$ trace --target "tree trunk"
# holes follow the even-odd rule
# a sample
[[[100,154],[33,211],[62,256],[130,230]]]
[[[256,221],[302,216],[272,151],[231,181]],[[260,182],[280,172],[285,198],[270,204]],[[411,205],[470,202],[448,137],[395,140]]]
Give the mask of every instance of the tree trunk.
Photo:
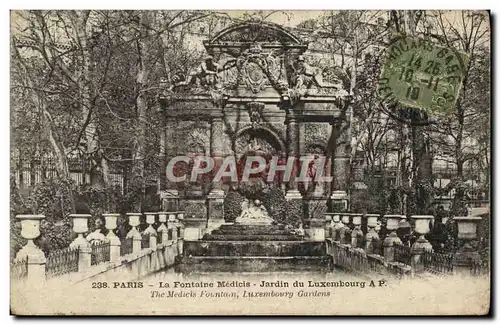
[[[90,182],[91,186],[101,188],[107,186],[103,173],[103,157],[100,152],[99,139],[97,126],[96,115],[93,111],[95,107],[91,97],[91,86],[90,82],[91,64],[91,52],[89,46],[89,39],[92,34],[91,24],[89,22],[90,11],[84,11],[79,13],[73,12],[74,19],[76,20],[77,31],[82,59],[82,64],[78,81],[78,87],[80,91],[82,116],[83,118],[86,147],[86,152],[90,160]]]
[[[69,169],[65,149],[62,143],[55,138],[53,130],[56,128],[53,123],[51,115],[47,109],[44,102],[43,97],[38,94],[33,84],[23,60],[16,48],[15,51],[17,58],[18,65],[24,76],[23,81],[28,89],[29,89],[30,99],[33,105],[41,110],[43,114],[41,118],[46,131],[47,139],[51,145],[56,158],[56,167],[58,176],[62,178],[69,178]]]
[[[148,66],[150,54],[149,42],[148,38],[149,34],[147,27],[150,23],[150,11],[144,11],[141,13],[140,24],[140,33],[137,42],[138,57],[136,81],[138,92],[136,99],[137,120],[134,161],[132,174],[140,183],[135,185],[140,187],[141,199],[144,200],[146,182],[145,184],[145,167],[144,163],[146,147],[147,108],[147,95],[145,91],[147,87],[148,79],[150,71]],[[140,206],[135,207],[140,209]]]

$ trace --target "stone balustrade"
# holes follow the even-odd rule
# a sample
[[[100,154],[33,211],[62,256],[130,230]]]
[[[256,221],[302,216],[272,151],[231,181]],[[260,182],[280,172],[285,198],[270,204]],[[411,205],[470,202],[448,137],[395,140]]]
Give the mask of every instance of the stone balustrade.
[[[141,223],[141,213],[127,213],[125,218],[131,228],[124,238],[119,238],[115,232],[118,227],[118,220],[121,214],[111,213],[103,214],[107,235],[105,236],[98,230],[89,233],[88,222],[93,216],[89,214],[74,214],[70,215],[76,237],[67,249],[50,252],[47,257],[35,244],[33,240],[40,236],[40,221],[46,217],[42,215],[20,215],[16,217],[21,223],[22,228],[21,236],[29,241],[16,255],[14,262],[17,268],[24,270],[18,280],[35,282],[46,281],[49,277],[59,279],[66,278],[73,283],[86,278],[100,276],[107,271],[115,272],[119,269],[126,273],[131,279],[151,273],[174,265],[176,256],[183,253],[183,245],[184,227],[181,222],[184,218],[184,210],[173,212],[145,212],[147,226],[142,233],[138,230]],[[149,239],[149,246],[143,249],[140,244],[144,236]],[[124,252],[120,247],[131,241],[131,250]],[[156,240],[161,237],[160,243]]]
[[[171,211],[167,212],[148,212],[144,213],[147,226],[141,234],[140,230],[142,213],[127,213],[125,217],[130,229],[124,238],[120,238],[115,232],[118,227],[118,219],[124,217],[114,213],[103,214],[107,235],[96,236],[95,231],[88,235],[88,222],[93,216],[86,214],[71,214],[73,230],[77,235],[68,249],[52,252],[47,257],[35,244],[33,240],[40,236],[40,222],[45,217],[40,215],[18,215],[22,228],[21,235],[29,242],[16,254],[15,263],[27,281],[41,281],[50,270],[51,277],[72,277],[76,279],[90,278],[111,270],[128,268],[132,277],[144,275],[175,265],[175,257],[182,254],[185,234],[189,234],[195,240],[199,239],[204,231],[197,231],[193,228],[206,229],[206,223],[193,222],[194,218],[184,215],[184,211]],[[327,213],[324,218],[323,229],[327,246],[327,254],[331,255],[334,264],[340,267],[358,272],[370,271],[395,273],[401,276],[415,276],[426,271],[443,274],[462,273],[470,273],[473,267],[481,262],[478,252],[474,251],[470,242],[477,237],[477,223],[482,219],[478,217],[453,217],[458,226],[458,237],[464,244],[455,254],[436,254],[426,237],[430,230],[433,215],[416,215],[408,217],[413,223],[412,233],[418,235],[418,239],[410,246],[398,237],[398,231],[410,225],[405,215],[388,215],[349,213]],[[383,239],[378,232],[381,219],[385,219],[387,234]],[[147,236],[149,246],[142,249],[141,242]],[[401,258],[402,253],[409,252],[410,258]],[[65,261],[63,265],[54,265],[59,261]],[[383,251],[377,246],[383,242]],[[129,244],[130,250],[122,249]],[[100,239],[95,245],[95,237]],[[97,259],[95,254],[101,254]]]
[[[414,276],[427,272],[444,275],[459,273],[468,274],[475,273],[476,268],[481,262],[479,253],[474,251],[469,243],[477,237],[477,223],[482,219],[478,217],[454,217],[458,227],[458,239],[465,241],[461,248],[453,254],[446,254],[433,252],[432,244],[425,238],[430,233],[434,215],[415,215],[407,217],[403,215],[390,215],[347,213],[325,213],[325,230],[332,234],[326,238],[327,247],[326,251],[332,258],[334,266],[349,271],[364,272],[391,273],[400,276]],[[387,233],[383,239],[379,233],[381,220],[384,219]],[[410,243],[410,237],[415,238],[415,234],[418,238]],[[363,228],[368,230],[363,234]],[[412,220],[411,225],[408,219]]]

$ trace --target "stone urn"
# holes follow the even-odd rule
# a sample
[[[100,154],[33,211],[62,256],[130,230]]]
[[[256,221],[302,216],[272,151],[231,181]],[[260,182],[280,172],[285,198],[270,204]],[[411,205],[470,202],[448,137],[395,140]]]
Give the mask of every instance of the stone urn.
[[[401,239],[397,236],[396,230],[397,230],[399,225],[399,221],[405,216],[402,215],[384,215],[384,217],[387,221],[386,225],[386,229],[390,232],[388,236],[384,239],[384,247],[387,246],[392,246],[396,244],[397,244],[401,245],[402,243]]]
[[[430,222],[435,218],[431,215],[414,215],[410,217],[414,220],[415,226],[415,232],[419,234],[419,238],[417,240],[412,246],[412,253],[418,253],[422,251],[431,251],[433,250],[432,246],[424,236],[430,232]]]
[[[477,236],[477,225],[482,219],[481,217],[469,216],[460,216],[456,217],[453,217],[453,220],[455,220],[457,224],[458,230],[458,238],[461,239],[470,239],[468,240],[475,239]]]

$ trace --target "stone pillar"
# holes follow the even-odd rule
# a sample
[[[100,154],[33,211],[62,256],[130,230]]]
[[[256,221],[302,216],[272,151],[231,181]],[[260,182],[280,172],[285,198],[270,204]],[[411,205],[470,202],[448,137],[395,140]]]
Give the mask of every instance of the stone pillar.
[[[310,228],[306,229],[306,233],[311,241],[324,241],[325,237],[325,214],[327,210],[327,196],[309,196],[302,200],[303,204],[306,225],[307,223]]]
[[[212,182],[212,187],[210,192],[207,196],[207,205],[208,209],[207,213],[208,223],[208,227],[210,231],[217,228],[224,223],[224,211],[223,204],[225,196],[225,193],[222,188],[222,182]],[[214,160],[214,170],[217,170],[221,166],[224,154],[224,145],[223,140],[225,135],[224,130],[223,118],[222,113],[219,115],[213,116],[211,122],[210,151],[211,158]]]
[[[105,219],[105,226],[108,231],[108,233],[106,237],[109,241],[110,245],[110,262],[117,262],[120,258],[120,251],[121,243],[119,238],[114,231],[117,227],[117,220],[120,214],[102,214]]]
[[[221,165],[222,161],[224,157],[224,129],[223,118],[222,113],[219,115],[213,116],[211,122],[210,150],[211,157],[214,161],[214,170],[218,170]],[[212,182],[212,188],[210,192],[212,194],[216,194],[224,196],[225,193],[222,189],[222,182]]]
[[[334,212],[343,212],[347,211],[348,205],[348,196],[346,192],[342,190],[336,190],[334,191],[333,191],[330,197],[332,210]]]
[[[176,132],[177,132],[177,127],[179,122],[175,116],[165,116],[164,121],[164,129],[160,151],[160,158],[162,159],[163,171],[162,175],[160,179],[162,183],[161,186],[160,196],[162,203],[162,211],[176,211],[178,208],[179,194],[177,188],[177,184],[167,178],[167,166],[169,161],[178,154],[177,149],[178,144]]]
[[[195,241],[200,239],[205,235],[207,228],[207,219],[185,218],[182,222],[184,227],[184,239],[188,241]]]
[[[177,214],[177,231],[178,229],[177,235],[177,239],[178,255],[180,255],[183,253],[184,235],[184,227],[182,222],[184,219],[184,213],[183,211],[179,211]]]
[[[350,172],[350,161],[349,157],[350,153],[350,144],[351,140],[350,131],[350,121],[333,120],[332,125],[332,133],[336,143],[333,161],[333,174],[332,193],[337,192],[340,194],[342,191],[347,198],[347,179]]]
[[[339,240],[341,244],[351,244],[350,240],[351,230],[349,226],[350,221],[349,218],[350,218],[349,214],[341,214],[342,218],[341,220],[343,225],[343,227],[339,230],[338,235],[339,233]]]
[[[179,206],[179,199],[180,201],[179,192],[175,189],[168,189],[160,192],[160,197],[162,201],[162,210],[165,211],[177,211]]]
[[[207,227],[209,232],[220,227],[224,222],[224,210],[223,208],[225,195],[218,192],[212,192],[207,195],[208,214]]]
[[[424,268],[422,257],[425,252],[432,252],[433,249],[432,246],[424,236],[430,232],[430,222],[435,218],[431,215],[415,215],[411,216],[415,223],[415,232],[419,234],[419,237],[415,243],[411,247],[411,260],[412,272],[413,274],[423,272]]]
[[[181,209],[185,210],[186,214],[187,215],[193,218],[199,219],[203,219],[207,220],[209,214],[209,210],[207,206],[210,202],[203,194],[200,190],[195,190],[189,189],[191,190],[186,191],[186,195],[184,199],[183,198],[184,205],[175,210],[170,210],[167,212],[175,212]]]
[[[164,245],[166,245],[168,241],[168,231],[167,227],[165,223],[167,222],[167,213],[165,212],[159,212],[158,214],[159,218],[159,222],[161,223],[157,230],[158,235],[162,237],[161,243]]]
[[[333,239],[333,221],[332,214],[325,214],[325,238],[328,238]]]
[[[132,240],[132,253],[137,253],[141,251],[141,243],[142,237],[140,233],[137,228],[138,225],[139,227],[141,213],[127,213],[127,215],[129,219],[129,224],[132,228],[128,233],[126,237],[127,239],[131,238]]]
[[[373,240],[379,240],[379,236],[376,230],[374,229],[377,227],[377,223],[379,215],[377,214],[366,214],[365,216],[367,219],[367,228],[368,230],[366,235],[365,250],[367,254],[372,254],[374,253],[373,244]]]
[[[157,231],[154,229],[153,224],[155,223],[155,219],[156,213],[152,212],[148,212],[144,213],[146,216],[146,222],[149,226],[144,230],[143,235],[145,235],[149,236],[149,248],[156,250],[157,248]]]
[[[362,214],[352,214],[352,223],[354,227],[354,228],[351,233],[351,246],[354,248],[358,248],[362,247],[362,242],[364,234],[361,228],[362,220]]]
[[[184,216],[184,212],[183,211],[179,211],[177,216],[180,233],[179,231],[180,238],[184,239],[185,229],[183,221],[185,220]]]
[[[92,216],[89,214],[69,214],[73,221],[73,231],[79,235],[77,237],[70,245],[71,248],[79,248],[79,261],[78,268],[79,272],[84,271],[91,266],[91,256],[92,250],[91,245],[86,239],[83,234],[88,231],[88,220]]]
[[[390,233],[384,240],[383,244],[384,248],[384,258],[385,262],[390,262],[394,261],[394,245],[402,245],[402,241],[397,235],[396,231],[400,220],[403,216],[401,215],[386,215],[383,217],[387,219],[387,223],[386,228]]]
[[[40,221],[46,217],[43,215],[17,215],[16,219],[20,220],[22,229],[21,232],[22,237],[27,240],[27,244],[18,251],[15,258],[15,262],[18,262],[27,259],[27,281],[34,284],[45,282],[45,270],[46,258],[42,250],[37,247],[34,243],[34,241],[40,234]]]
[[[288,184],[288,188],[286,194],[286,200],[298,200],[302,199],[302,196],[298,189],[295,179],[300,171],[299,164],[300,147],[299,132],[299,123],[297,122],[297,118],[292,108],[288,108],[286,114],[286,118],[285,122],[286,126],[286,133],[287,139],[286,143],[287,149],[287,157],[295,157],[296,159],[294,163],[294,173],[293,171]]]
[[[452,219],[457,223],[458,231],[458,239],[463,241],[463,245],[456,252],[453,257],[453,265],[456,274],[463,275],[476,275],[480,270],[476,269],[481,263],[481,255],[472,247],[471,242],[477,238],[477,225],[483,218],[476,216],[457,216]]]
[[[172,239],[171,237],[172,242],[176,243],[177,241],[177,227],[176,212],[170,212],[168,221],[167,226],[168,229],[171,230],[172,234]]]
[[[305,229],[306,238],[310,241],[324,241],[325,239],[325,220],[321,219],[309,219],[308,221],[308,225],[309,227]]]
[[[334,214],[333,217],[333,232],[332,239],[335,241],[339,241],[339,233],[340,229],[344,227],[344,226],[341,220],[340,219],[340,215],[338,214]]]

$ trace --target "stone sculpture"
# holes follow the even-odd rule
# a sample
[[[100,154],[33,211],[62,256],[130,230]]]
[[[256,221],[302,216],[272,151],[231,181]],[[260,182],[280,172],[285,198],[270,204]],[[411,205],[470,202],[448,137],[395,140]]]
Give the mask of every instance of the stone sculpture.
[[[242,203],[241,207],[242,211],[240,216],[236,218],[235,222],[236,224],[253,225],[270,225],[273,223],[273,219],[268,216],[267,209],[263,206],[259,200],[251,201],[245,199]]]

